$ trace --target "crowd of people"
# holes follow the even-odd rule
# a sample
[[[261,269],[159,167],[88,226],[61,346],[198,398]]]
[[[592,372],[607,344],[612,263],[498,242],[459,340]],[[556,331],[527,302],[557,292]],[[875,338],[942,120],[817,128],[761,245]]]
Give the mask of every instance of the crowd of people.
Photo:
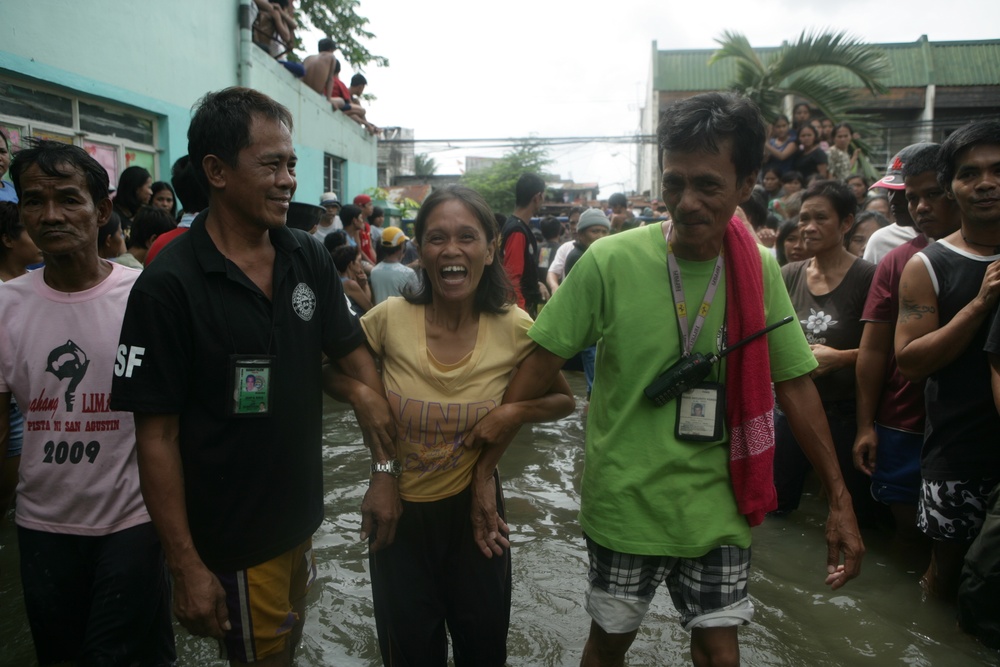
[[[286,59],[297,45],[296,32],[298,25],[295,15],[294,0],[251,0],[251,37],[255,44],[273,57],[293,75],[321,95],[331,104],[331,108],[363,126],[369,134],[378,134],[380,129],[368,121],[362,99],[367,83],[366,77],[359,72],[352,75],[349,87],[340,79],[341,63],[335,56],[336,42],[328,37],[319,41],[317,54],[308,56],[302,62]]]
[[[302,64],[302,79],[304,83],[326,99],[334,110],[342,113],[365,128],[369,134],[378,134],[379,128],[368,121],[367,112],[362,103],[362,97],[368,82],[363,74],[355,73],[351,78],[349,87],[340,79],[341,63],[335,56],[336,44],[332,38],[322,38],[318,44],[318,53],[307,57]]]
[[[504,665],[511,608],[511,540],[497,464],[523,425],[563,418],[576,401],[561,372],[576,357],[585,373],[589,406],[580,514],[588,560],[585,606],[591,620],[581,665],[621,665],[660,584],[664,582],[690,639],[694,665],[739,665],[739,627],[750,622],[751,527],[796,511],[809,469],[814,470],[828,502],[826,584],[835,591],[859,575],[865,550],[861,530],[888,530],[921,567],[928,592],[957,603],[961,627],[995,643],[998,527],[983,520],[1000,502],[1000,314],[1000,121],[978,121],[956,131],[942,144],[914,144],[896,154],[873,194],[851,182],[850,128],[808,121],[808,107],[767,127],[755,105],[734,94],[704,94],[671,105],[658,128],[664,216],[636,215],[620,192],[603,208],[574,208],[564,221],[539,215],[547,188],[537,173],[519,178],[511,215],[494,212],[477,192],[457,185],[436,190],[422,203],[410,238],[363,192],[342,206],[338,192],[323,193],[324,215],[308,232],[285,224],[297,182],[290,111],[256,90],[231,88],[204,96],[191,119],[187,155],[174,163],[169,184],[134,166],[122,171],[113,200],[106,170],[80,147],[43,140],[0,153],[1,196],[0,245],[0,427],[6,454],[0,474],[0,512],[14,504],[25,607],[39,663],[172,665],[176,660],[170,614],[195,635],[215,638],[231,664],[290,665],[301,634],[315,566],[310,538],[323,519],[322,393],[351,405],[371,459],[370,484],[360,507],[379,647],[385,664],[445,665],[450,649],[456,665]],[[795,210],[774,230],[767,215]],[[256,169],[265,155],[275,168]]]

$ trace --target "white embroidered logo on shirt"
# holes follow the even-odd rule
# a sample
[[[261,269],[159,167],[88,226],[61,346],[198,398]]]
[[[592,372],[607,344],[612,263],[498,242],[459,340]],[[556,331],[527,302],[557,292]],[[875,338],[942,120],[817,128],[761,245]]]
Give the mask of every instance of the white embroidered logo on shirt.
[[[806,319],[800,321],[805,327],[809,333],[815,334],[825,332],[829,327],[837,324],[838,322],[832,319],[832,316],[827,314],[821,310],[817,312],[815,309],[810,308],[811,315]]]
[[[300,283],[293,289],[292,298],[292,306],[295,313],[302,319],[308,322],[312,317],[315,311],[316,303],[316,298],[314,293],[309,286],[304,283]]]

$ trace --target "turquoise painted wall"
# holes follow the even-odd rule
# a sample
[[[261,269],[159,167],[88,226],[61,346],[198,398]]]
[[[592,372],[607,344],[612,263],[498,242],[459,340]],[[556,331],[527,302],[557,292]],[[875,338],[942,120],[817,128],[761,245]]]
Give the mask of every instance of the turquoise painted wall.
[[[293,138],[299,160],[297,171],[298,187],[295,200],[318,204],[323,191],[323,155],[328,154],[346,160],[343,192],[336,193],[346,203],[363,190],[377,186],[377,143],[362,127],[339,112],[334,112],[322,97],[288,74],[285,68],[256,46],[250,53],[249,65],[246,69],[248,84],[286,105],[292,113],[294,121]]]
[[[377,145],[360,126],[328,108],[323,99],[254,45],[243,51],[247,61],[241,64],[240,31],[238,23],[240,0],[173,0],[159,3],[112,0],[69,2],[62,0],[35,0],[20,4],[13,20],[9,15],[0,24],[0,76],[61,88],[81,96],[104,100],[156,116],[160,146],[159,177],[168,177],[170,165],[187,151],[186,134],[192,105],[206,92],[241,83],[268,93],[291,110],[295,120],[294,141],[300,158],[297,200],[317,203],[322,193],[323,153],[329,153],[345,160],[345,198],[377,184]]]

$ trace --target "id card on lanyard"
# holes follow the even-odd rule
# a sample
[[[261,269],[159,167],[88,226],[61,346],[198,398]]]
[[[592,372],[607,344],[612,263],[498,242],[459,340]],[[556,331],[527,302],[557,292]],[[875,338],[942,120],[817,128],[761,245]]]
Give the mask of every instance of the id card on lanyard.
[[[219,297],[233,350],[229,357],[227,376],[227,416],[241,418],[270,416],[274,408],[273,403],[276,397],[273,388],[274,371],[277,357],[270,354],[274,333],[274,318],[272,318],[266,353],[260,354],[239,354],[235,338],[230,327],[232,320],[227,312],[226,298],[220,281],[219,286]]]
[[[276,357],[268,355],[235,355],[230,355],[229,373],[231,390],[230,394],[229,415],[235,417],[267,416],[271,414],[273,407],[272,379],[274,375]]]
[[[719,383],[702,382],[683,393],[676,399],[675,437],[679,440],[710,442],[722,439],[724,426],[725,396],[723,385]],[[724,264],[722,252],[718,257],[710,280],[693,324],[689,332],[688,313],[680,268],[674,255],[670,238],[672,224],[666,224],[664,231],[667,248],[667,261],[669,278],[682,345],[682,356],[690,355],[703,328],[720,283]]]

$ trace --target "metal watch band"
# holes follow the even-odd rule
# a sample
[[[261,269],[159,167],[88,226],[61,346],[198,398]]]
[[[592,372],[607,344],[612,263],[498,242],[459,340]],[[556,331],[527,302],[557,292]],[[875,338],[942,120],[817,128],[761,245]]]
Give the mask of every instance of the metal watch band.
[[[393,460],[374,462],[372,463],[371,468],[372,473],[380,472],[389,474],[397,478],[401,473],[401,466],[398,460],[393,459]]]

